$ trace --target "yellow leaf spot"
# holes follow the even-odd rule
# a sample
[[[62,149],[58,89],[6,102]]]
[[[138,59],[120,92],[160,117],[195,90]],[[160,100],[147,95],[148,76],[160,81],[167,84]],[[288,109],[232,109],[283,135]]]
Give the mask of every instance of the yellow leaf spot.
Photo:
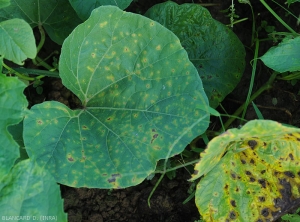
[[[96,54],[95,53],[91,53],[92,58],[95,58],[96,56]]]
[[[156,50],[161,50],[161,45],[157,45],[159,46],[156,46]]]
[[[113,75],[108,76],[106,77],[107,79],[112,81],[113,83],[115,80],[115,79]]]
[[[107,66],[104,67],[106,71],[109,71],[111,69]]]
[[[128,47],[124,47],[124,48],[123,52],[128,53],[130,51]]]
[[[95,71],[94,68],[89,67],[91,66],[87,66],[87,68],[90,72],[94,72]]]
[[[100,25],[100,28],[102,28],[106,26],[108,22],[106,21],[101,23],[100,23],[99,27]]]
[[[136,34],[134,33],[131,34],[132,37],[136,37]]]
[[[150,22],[150,26],[154,26],[156,24],[154,22]]]
[[[85,45],[87,45],[89,42],[90,41],[85,41]]]

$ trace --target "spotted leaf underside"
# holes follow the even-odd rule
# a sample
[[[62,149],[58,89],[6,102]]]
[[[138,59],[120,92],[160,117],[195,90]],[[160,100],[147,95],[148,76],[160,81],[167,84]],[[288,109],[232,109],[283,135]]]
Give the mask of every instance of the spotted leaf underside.
[[[180,40],[182,45],[187,51],[190,59],[197,69],[203,83],[205,91],[208,97],[211,107],[217,107],[222,100],[234,89],[239,82],[243,73],[245,66],[245,50],[243,45],[235,34],[230,29],[213,18],[207,9],[197,4],[185,4],[179,5],[171,1],[167,1],[160,4],[156,4],[145,13],[146,16],[162,24],[176,34]]]
[[[25,130],[24,141],[30,157],[36,159],[39,164],[50,170],[58,182],[69,186],[80,187],[118,188],[132,186],[141,182],[154,171],[157,161],[180,153],[191,140],[206,130],[209,118],[207,98],[203,90],[203,86],[196,69],[189,60],[186,52],[182,47],[178,38],[171,32],[158,23],[139,15],[125,12],[114,6],[101,6],[93,11],[88,20],[76,28],[66,40],[63,45],[59,63],[60,75],[65,86],[75,93],[82,102],[82,109],[72,110],[58,102],[45,102],[35,106],[31,109],[32,113],[25,118],[24,126]]]
[[[192,180],[204,175],[198,184],[196,194],[196,204],[205,221],[273,221],[292,210],[297,209],[300,205],[300,129],[286,127],[276,122],[265,120],[255,120],[248,123],[240,129],[232,129],[215,138],[209,143],[205,153],[201,154],[201,159],[195,167],[195,173],[192,178]],[[208,171],[206,170],[209,159],[214,159],[211,163],[214,167]],[[223,148],[223,154],[220,150],[214,157],[213,150]],[[225,156],[221,157],[225,152]]]

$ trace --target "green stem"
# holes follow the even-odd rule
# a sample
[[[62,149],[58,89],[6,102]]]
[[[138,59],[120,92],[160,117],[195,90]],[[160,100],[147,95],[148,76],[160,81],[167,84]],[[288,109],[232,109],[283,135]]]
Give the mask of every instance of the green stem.
[[[155,173],[159,173],[164,174],[168,172],[173,171],[177,169],[183,168],[183,167],[191,165],[196,163],[199,162],[199,159],[198,159],[182,164],[179,165],[168,169],[166,169],[162,171],[155,171]]]
[[[41,38],[39,43],[37,47],[37,55],[43,46],[45,42],[45,34],[44,30],[40,24],[38,27],[40,34]]]
[[[36,78],[33,78],[22,74],[16,71],[8,66],[4,63],[1,65],[7,69],[9,73],[14,74],[20,78],[24,80],[30,81],[34,81],[34,80],[43,78],[45,76],[40,76]]]
[[[255,99],[262,93],[266,90],[268,90],[272,88],[272,84],[274,81],[278,73],[274,72],[266,83],[258,90],[252,95],[249,101],[250,102],[251,102]],[[240,106],[235,112],[232,116],[239,116],[243,110],[246,104],[246,102]],[[224,125],[224,128],[227,129],[236,118],[232,117],[233,118],[228,119]]]
[[[50,71],[52,71],[56,70],[56,69],[48,64],[42,59],[39,57],[37,55],[35,59],[37,63],[34,65],[41,66],[42,66]]]
[[[150,205],[150,200],[153,194],[160,183],[163,178],[165,174],[162,174],[156,183],[150,194],[149,194],[147,202],[148,202],[148,206],[150,207],[151,203]]]
[[[271,13],[278,21],[292,33],[295,35],[298,35],[297,32],[296,32],[287,24],[275,13],[272,9],[264,0],[260,0],[260,1]]]
[[[245,105],[242,116],[242,118],[244,118],[248,105],[250,101],[249,102],[250,98],[250,97],[252,93],[254,82],[256,70],[257,63],[258,57],[259,41],[260,40],[256,40],[255,48],[254,59],[252,71],[251,77],[250,84],[246,100]]]

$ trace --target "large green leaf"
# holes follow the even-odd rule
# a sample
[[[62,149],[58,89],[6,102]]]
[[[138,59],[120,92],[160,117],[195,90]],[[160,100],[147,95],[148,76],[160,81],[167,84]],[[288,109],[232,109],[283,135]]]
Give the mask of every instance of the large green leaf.
[[[74,111],[57,102],[46,102],[32,107],[32,113],[25,118],[24,127],[24,140],[29,156],[37,160],[40,164],[51,171],[59,183],[78,187],[82,186],[110,188],[126,187],[136,185],[153,172],[157,161],[180,153],[191,140],[206,130],[209,118],[207,98],[203,90],[202,84],[196,69],[190,61],[178,38],[171,32],[159,24],[143,16],[125,12],[114,6],[101,6],[93,11],[90,18],[85,22],[77,27],[66,40],[63,45],[59,64],[61,77],[64,85],[75,93],[82,102],[83,108]]]
[[[204,175],[197,186],[196,197],[196,204],[205,221],[273,221],[289,211],[293,208],[300,205],[300,169],[299,165],[300,159],[300,129],[287,127],[275,122],[268,120],[255,120],[249,122],[240,129],[231,129],[210,141],[205,153],[201,155],[201,159],[195,167],[195,174],[192,178],[193,180]],[[220,159],[221,149],[223,153],[227,151],[225,155]],[[214,156],[215,150],[218,150]]]
[[[245,51],[243,45],[232,31],[224,25],[212,18],[208,10],[201,6],[196,4],[185,4],[179,5],[168,0],[167,2],[155,5],[146,12],[145,16],[157,21],[169,29],[177,35],[180,40],[182,45],[187,51],[190,59],[197,69],[202,80],[205,91],[209,99],[211,107],[217,107],[224,97],[232,91],[239,82],[244,70],[245,64]]]
[[[103,5],[113,5],[118,6],[121,10],[125,9],[129,6],[132,1],[133,0],[91,0],[87,1],[83,0],[69,0],[70,3],[77,13],[79,17],[83,20],[86,20],[90,15],[93,9]]]
[[[261,57],[260,58],[265,64],[267,66],[276,71],[281,73],[284,72],[289,71],[291,72],[300,70],[300,37],[298,37],[291,39],[292,38],[287,38],[282,41],[278,46],[275,46],[271,48]]]
[[[0,21],[7,20],[13,18],[19,18],[23,19],[30,24],[32,28],[33,28],[39,25],[43,26],[52,40],[59,44],[62,44],[64,40],[78,24],[82,23],[81,22],[76,13],[70,4],[68,0],[25,0],[11,0],[11,3],[8,7],[0,9]]]
[[[0,179],[0,209],[1,221],[39,221],[44,220],[63,221],[61,222],[67,221],[67,216],[63,210],[63,202],[60,195],[60,189],[51,174],[40,167],[35,163],[29,160],[19,162],[6,177]]]
[[[35,58],[37,52],[35,43],[35,39],[31,27],[24,20],[20,19],[13,19],[1,22],[0,23],[0,54],[5,58],[12,61],[17,64],[22,65],[24,60],[28,58]]]
[[[7,174],[14,164],[15,160],[19,157],[19,150],[18,145],[8,131],[7,127],[18,123],[22,120],[25,114],[28,103],[23,93],[25,86],[26,85],[16,78],[11,77],[7,77],[0,73],[0,108],[1,112],[0,119],[0,132],[1,130],[0,139],[0,178],[3,178],[4,175]]]

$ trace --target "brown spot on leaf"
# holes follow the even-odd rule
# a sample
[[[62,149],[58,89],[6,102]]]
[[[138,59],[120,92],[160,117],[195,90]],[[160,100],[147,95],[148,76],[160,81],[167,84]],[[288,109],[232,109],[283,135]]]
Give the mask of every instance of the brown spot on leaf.
[[[153,142],[158,136],[158,134],[154,134],[152,137],[151,142],[149,143],[153,143]]]
[[[251,175],[253,174],[249,171],[245,171],[246,175]]]
[[[291,153],[289,153],[289,156],[291,160],[294,160],[293,154]]]
[[[265,202],[265,197],[261,196],[258,198],[260,202]]]
[[[261,174],[264,174],[266,171],[267,170],[263,170],[262,169]]]
[[[108,182],[111,183],[115,182],[117,177],[120,177],[120,174],[113,174],[112,173],[111,178],[108,179]]]
[[[256,140],[249,140],[248,142],[248,146],[249,145],[251,149],[254,149],[257,144]]]
[[[292,172],[288,171],[285,171],[284,174],[289,177],[294,178],[295,178],[295,176]]]
[[[194,170],[193,174],[196,175],[197,175],[199,171],[198,170]]]
[[[67,161],[73,162],[75,160],[71,157],[66,158],[69,160]]]
[[[251,164],[255,164],[255,162],[252,158],[250,161]]]
[[[232,210],[229,214],[229,218],[232,219],[236,219],[237,216],[235,212],[233,211]]]
[[[261,210],[261,215],[265,217],[267,217],[269,214],[269,209],[267,208],[265,208]]]
[[[235,173],[231,173],[231,177],[234,179],[236,179],[236,174]]]
[[[255,182],[255,178],[251,177],[250,178],[250,182]]]
[[[246,161],[242,159],[241,158],[241,163],[244,164],[246,164]]]
[[[264,189],[265,187],[266,189],[266,183],[265,179],[259,179],[258,181]]]
[[[231,200],[230,203],[233,207],[236,207],[236,203],[235,200]]]

